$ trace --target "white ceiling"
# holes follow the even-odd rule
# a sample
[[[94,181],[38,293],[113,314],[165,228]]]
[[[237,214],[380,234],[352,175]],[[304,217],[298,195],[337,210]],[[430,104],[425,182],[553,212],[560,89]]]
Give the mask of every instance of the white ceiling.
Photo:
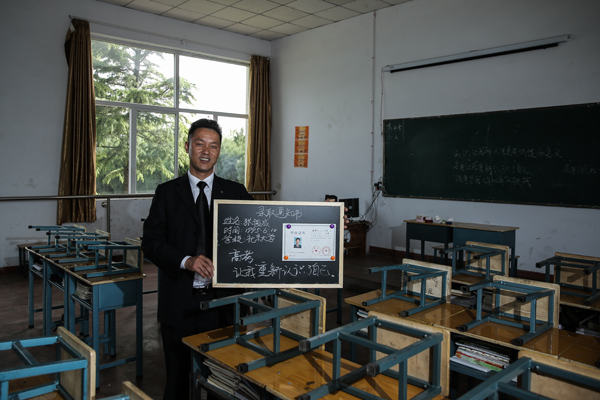
[[[256,0],[97,0],[107,3],[180,20],[246,35],[266,40],[273,40],[308,30],[409,1],[409,0]]]

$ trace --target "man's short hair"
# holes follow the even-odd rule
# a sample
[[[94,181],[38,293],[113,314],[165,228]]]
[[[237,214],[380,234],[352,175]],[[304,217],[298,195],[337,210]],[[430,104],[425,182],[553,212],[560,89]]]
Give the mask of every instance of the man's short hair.
[[[195,131],[200,128],[207,128],[213,130],[218,133],[219,137],[219,142],[222,143],[222,129],[219,124],[215,120],[209,119],[200,119],[194,122],[193,122],[189,129],[188,134],[188,141],[189,143]]]

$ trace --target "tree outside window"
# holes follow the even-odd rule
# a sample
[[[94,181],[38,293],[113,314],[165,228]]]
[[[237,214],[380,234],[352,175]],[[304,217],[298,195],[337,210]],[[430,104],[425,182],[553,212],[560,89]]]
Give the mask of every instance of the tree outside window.
[[[152,193],[159,184],[186,173],[190,163],[184,147],[190,123],[200,118],[212,118],[217,120],[223,128],[223,139],[220,159],[216,169],[219,176],[245,184],[245,165],[247,118],[247,92],[248,70],[247,66],[202,59],[152,50],[93,40],[92,44],[97,118],[96,177],[98,194],[127,193]],[[175,79],[176,64],[179,66],[179,79]]]

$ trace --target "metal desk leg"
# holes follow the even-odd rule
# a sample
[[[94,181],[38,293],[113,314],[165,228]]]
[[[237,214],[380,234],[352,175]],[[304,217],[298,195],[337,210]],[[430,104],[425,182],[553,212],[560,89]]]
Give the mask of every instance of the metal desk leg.
[[[50,336],[52,329],[52,287],[49,282],[51,274],[51,270],[48,262],[44,260],[43,263],[43,303],[42,307],[43,319],[43,332],[44,336]]]
[[[93,285],[92,290],[92,347],[96,353],[96,384],[98,388],[99,386],[100,359],[99,352],[100,339],[99,330],[99,306],[100,302],[99,295],[99,289],[98,285]]]
[[[342,315],[343,295],[343,288],[339,288],[341,289],[337,289],[337,322],[338,324],[342,324]]]
[[[65,273],[64,283],[65,285],[65,316],[64,318],[65,328],[71,332],[71,333],[76,334],[75,312],[76,306],[74,301],[70,296],[75,293],[76,287],[76,279],[69,273]]]
[[[356,344],[352,343],[350,343],[350,360],[354,362],[356,362],[357,356],[357,349]],[[357,313],[358,311],[358,307],[354,305],[351,305],[351,322],[355,322],[358,321],[358,317]]]
[[[136,287],[137,298],[136,307],[136,377],[143,377],[143,362],[142,364],[143,356],[143,284],[142,279],[138,279]]]
[[[28,326],[30,329],[34,327],[34,275],[32,271],[33,265],[33,257],[29,257],[29,268],[28,272],[29,278],[28,306],[29,317]]]

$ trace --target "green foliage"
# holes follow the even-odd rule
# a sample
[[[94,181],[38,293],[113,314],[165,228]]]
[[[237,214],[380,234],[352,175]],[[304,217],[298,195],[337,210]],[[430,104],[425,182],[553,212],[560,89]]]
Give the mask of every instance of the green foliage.
[[[144,49],[97,41],[92,41],[95,89],[96,99],[150,105],[174,107],[175,90],[173,76],[166,77],[152,60],[163,59],[171,55]],[[136,193],[153,192],[158,184],[175,177],[174,164],[175,145],[174,141],[175,121],[175,113],[139,112],[137,120],[136,165]],[[96,176],[98,193],[129,193],[129,108],[97,106],[97,165]],[[189,103],[194,99],[192,92],[196,87],[184,79],[180,79],[180,99]],[[180,153],[178,163],[180,170],[182,158]],[[182,132],[185,140],[186,127]]]
[[[231,131],[229,135],[224,135],[222,140],[220,157],[216,169],[217,169],[217,173],[220,177],[232,180],[240,183],[245,184],[245,170],[246,148],[246,139],[243,127],[239,132],[236,130]]]

